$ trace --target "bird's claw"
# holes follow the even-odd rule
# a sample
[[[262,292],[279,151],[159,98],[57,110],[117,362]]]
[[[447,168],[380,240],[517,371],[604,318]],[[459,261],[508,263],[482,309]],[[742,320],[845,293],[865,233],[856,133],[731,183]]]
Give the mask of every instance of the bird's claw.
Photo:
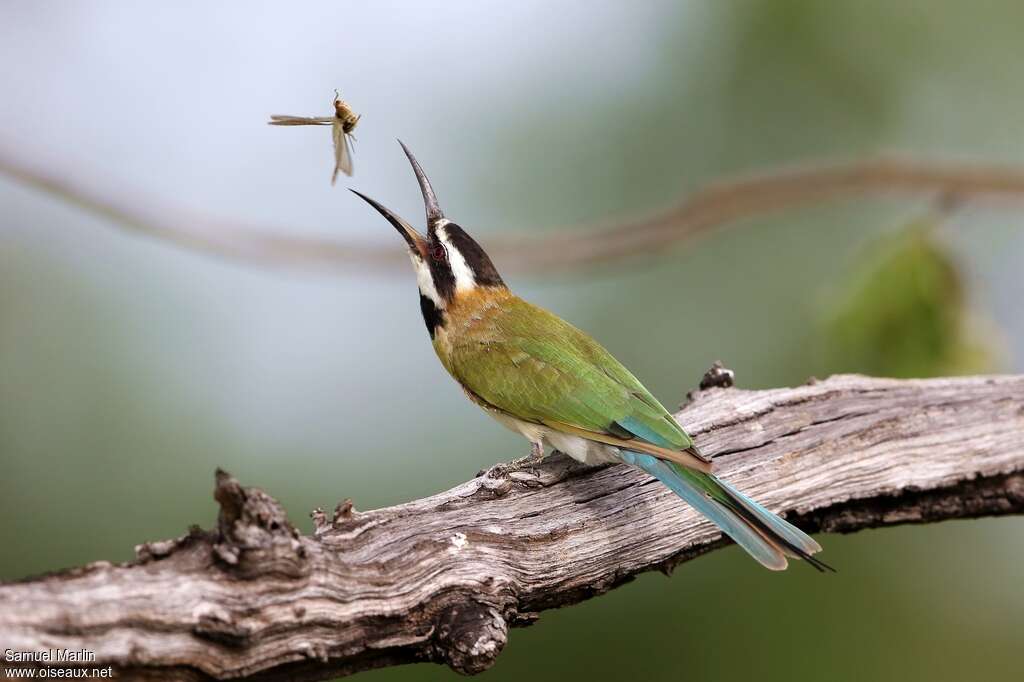
[[[536,478],[540,476],[538,465],[544,457],[544,449],[542,443],[531,443],[531,451],[529,455],[512,461],[513,462],[497,464],[486,471],[487,478],[507,478],[512,474],[521,471],[526,471]],[[483,475],[485,471],[480,471],[477,475]]]
[[[512,474],[519,472],[527,472],[536,477],[541,476],[538,468],[541,458],[532,453],[531,455],[511,461],[513,462],[496,464],[486,471],[487,478],[507,478]]]
[[[539,475],[535,465],[529,460],[532,458],[522,458],[508,463],[496,464],[486,471],[487,478],[507,478],[512,474],[523,471],[527,471],[535,476]]]

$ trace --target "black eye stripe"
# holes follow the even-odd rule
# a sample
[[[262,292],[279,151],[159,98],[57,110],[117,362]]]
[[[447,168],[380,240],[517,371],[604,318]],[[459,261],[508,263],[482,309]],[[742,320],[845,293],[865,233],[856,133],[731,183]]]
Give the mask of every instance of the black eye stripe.
[[[487,286],[504,286],[502,279],[490,259],[479,244],[468,235],[461,227],[454,223],[448,223],[445,227],[447,239],[463,258],[473,273],[477,284]]]
[[[456,286],[455,277],[451,269],[448,259],[448,255],[444,245],[437,241],[432,241],[429,250],[429,268],[434,285],[440,297],[446,301],[451,300],[454,295]]]
[[[454,249],[473,275],[473,281],[476,285],[504,287],[504,283],[489,258],[483,250],[467,233],[454,223],[447,223],[444,227],[444,233],[447,243],[441,241],[438,235],[432,233],[426,253],[426,261],[430,271],[430,275],[436,291],[442,301],[451,301],[454,297],[456,289],[456,278],[453,272],[447,247]]]

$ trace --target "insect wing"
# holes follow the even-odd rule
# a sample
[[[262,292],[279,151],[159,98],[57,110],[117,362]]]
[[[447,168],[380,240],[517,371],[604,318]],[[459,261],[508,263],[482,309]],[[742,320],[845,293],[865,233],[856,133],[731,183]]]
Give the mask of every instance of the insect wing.
[[[353,170],[350,148],[348,138],[344,131],[340,120],[335,119],[333,127],[333,137],[335,156],[335,166],[332,178],[332,185],[335,184],[339,171],[351,177]]]
[[[311,125],[327,125],[332,124],[335,119],[334,117],[301,117],[286,115],[271,115],[271,119],[268,123],[271,125],[288,126]]]

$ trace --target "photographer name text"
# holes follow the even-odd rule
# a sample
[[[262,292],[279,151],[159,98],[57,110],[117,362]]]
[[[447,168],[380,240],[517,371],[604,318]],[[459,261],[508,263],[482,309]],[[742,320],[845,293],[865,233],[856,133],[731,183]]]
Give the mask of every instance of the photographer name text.
[[[97,661],[95,652],[83,649],[79,650],[71,649],[49,649],[37,651],[24,651],[5,648],[3,661],[8,662],[62,663],[91,663]]]

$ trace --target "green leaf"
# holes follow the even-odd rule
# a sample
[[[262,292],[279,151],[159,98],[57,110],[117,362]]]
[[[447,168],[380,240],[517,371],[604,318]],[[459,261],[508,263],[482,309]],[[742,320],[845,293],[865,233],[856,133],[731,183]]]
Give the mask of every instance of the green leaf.
[[[866,248],[833,298],[821,324],[824,362],[827,372],[852,372],[895,377],[921,377],[982,372],[993,368],[992,352],[969,336],[969,324],[978,320],[968,312],[963,273],[948,247],[937,238],[934,218],[914,222],[898,232],[878,239]]]

